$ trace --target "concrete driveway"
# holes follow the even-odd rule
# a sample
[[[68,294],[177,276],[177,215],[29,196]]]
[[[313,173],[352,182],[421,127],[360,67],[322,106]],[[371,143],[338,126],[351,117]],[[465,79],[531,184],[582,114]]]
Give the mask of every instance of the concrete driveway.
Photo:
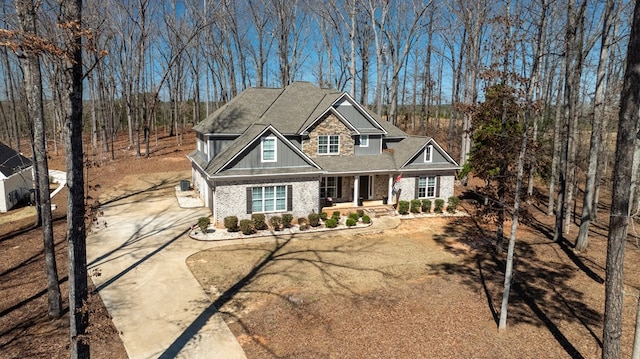
[[[216,246],[215,243],[199,242],[188,238],[189,227],[200,217],[210,215],[206,208],[180,208],[173,189],[181,179],[188,178],[188,174],[182,173],[151,175],[141,180],[137,178],[125,179],[126,187],[118,188],[110,195],[118,198],[103,203],[99,217],[87,239],[88,269],[94,283],[123,339],[124,345],[130,358],[246,358],[243,350],[187,267],[185,261],[187,257],[199,251]]]

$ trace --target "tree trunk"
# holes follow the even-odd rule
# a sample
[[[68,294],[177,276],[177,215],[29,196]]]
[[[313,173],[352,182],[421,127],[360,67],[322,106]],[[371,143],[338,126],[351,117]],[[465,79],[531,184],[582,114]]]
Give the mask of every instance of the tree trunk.
[[[619,118],[613,177],[613,184],[607,252],[605,288],[605,303],[602,359],[620,358],[620,349],[622,333],[623,289],[623,277],[625,245],[629,222],[629,203],[631,179],[631,169],[636,138],[638,134],[638,125],[640,105],[640,0],[636,0],[627,53],[627,60],[623,87],[620,100]]]
[[[37,197],[37,204],[43,231],[45,266],[47,277],[48,311],[49,318],[59,318],[62,314],[62,306],[61,293],[59,288],[53,231],[47,156],[46,151],[45,124],[43,102],[43,90],[39,54],[33,51],[29,51],[20,55],[20,61],[22,65],[29,115],[33,122],[33,144],[35,168],[38,192]],[[15,3],[22,31],[34,37],[38,36],[36,29],[36,9],[33,0],[20,0]]]
[[[83,84],[82,61],[82,27],[81,18],[82,0],[59,0],[61,11],[59,21],[61,29],[67,29],[65,35],[67,56],[63,59],[64,73],[64,92],[63,101],[65,112],[64,136],[65,138],[68,197],[67,224],[67,243],[69,255],[69,292],[70,336],[71,342],[70,353],[72,359],[84,359],[90,357],[89,343],[86,337],[86,332],[89,322],[89,313],[85,306],[88,298],[86,247],[86,232],[84,218],[85,210],[83,162],[82,119]]]
[[[607,0],[606,4],[604,8],[602,37],[599,62],[597,68],[597,73],[594,108],[591,117],[592,129],[590,142],[589,157],[589,164],[586,177],[586,181],[579,233],[575,245],[575,250],[579,252],[585,250],[588,245],[588,232],[592,215],[592,208],[594,197],[596,173],[598,165],[598,155],[600,150],[602,131],[601,127],[603,114],[602,108],[604,105],[604,84],[606,69],[608,58],[609,36],[611,24],[611,16],[615,4],[613,0]]]

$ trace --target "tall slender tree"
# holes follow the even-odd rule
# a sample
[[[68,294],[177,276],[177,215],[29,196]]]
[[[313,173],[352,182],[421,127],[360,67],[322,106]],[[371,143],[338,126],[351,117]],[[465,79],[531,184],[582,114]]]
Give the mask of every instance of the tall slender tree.
[[[36,6],[33,0],[17,0],[15,4],[23,37],[22,44],[16,48],[23,69],[28,108],[33,128],[33,156],[35,164],[35,170],[37,185],[37,203],[39,218],[43,231],[45,266],[47,276],[48,314],[50,318],[59,318],[62,314],[62,301],[58,279],[53,230],[47,154],[46,150],[44,110],[43,105],[43,92],[40,55],[45,49],[32,44],[42,43],[39,39],[36,24]]]
[[[629,202],[632,178],[632,164],[636,138],[639,136],[640,106],[640,1],[636,0],[627,51],[626,67],[620,101],[613,182],[606,264],[605,299],[602,358],[607,359],[620,358],[620,349],[622,333],[623,293],[623,280],[625,247],[630,217],[630,206]]]

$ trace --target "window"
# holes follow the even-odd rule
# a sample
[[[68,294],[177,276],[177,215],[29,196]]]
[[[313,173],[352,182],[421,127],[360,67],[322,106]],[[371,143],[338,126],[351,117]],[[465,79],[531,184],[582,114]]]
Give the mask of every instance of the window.
[[[367,135],[360,135],[360,147],[368,147],[369,145],[369,136]]]
[[[330,197],[335,198],[340,196],[339,190],[341,178],[337,177],[323,177],[321,181],[320,188],[320,198],[325,198]]]
[[[436,178],[434,175],[429,177],[420,177],[418,181],[418,198],[431,198],[435,197],[436,191]]]
[[[427,146],[426,145],[424,152],[424,162],[432,162],[432,160],[433,146],[431,145]]]
[[[276,162],[276,149],[277,151],[276,142],[276,137],[266,137],[262,138],[261,145],[261,162]]]
[[[251,190],[251,205],[252,213],[263,212],[271,212],[286,211],[287,195],[287,191],[286,186],[266,186],[264,187],[253,187]]]
[[[319,135],[318,138],[318,154],[339,154],[339,135]]]

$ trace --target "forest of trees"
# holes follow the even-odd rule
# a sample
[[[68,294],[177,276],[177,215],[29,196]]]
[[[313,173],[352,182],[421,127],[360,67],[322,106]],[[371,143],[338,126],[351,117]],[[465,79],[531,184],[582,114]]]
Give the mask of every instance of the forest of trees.
[[[137,156],[149,156],[151,138],[161,131],[181,142],[184,131],[245,89],[256,86],[279,87],[301,80],[344,91],[382,117],[412,134],[435,136],[465,167],[463,174],[481,177],[487,184],[484,192],[497,211],[498,245],[502,249],[505,213],[511,207],[516,226],[520,195],[535,196],[535,183],[548,185],[547,214],[556,216],[555,241],[574,240],[577,253],[587,248],[589,222],[596,220],[601,185],[609,186],[615,135],[634,5],[630,1],[600,0],[455,0],[451,1],[389,0],[225,0],[217,1],[87,0],[82,3],[81,47],[64,51],[61,27],[66,1],[3,1],[0,61],[0,140],[19,150],[35,146],[39,138],[46,139],[46,150],[53,152],[80,146],[64,133],[74,121],[82,119],[82,130],[91,137],[88,146],[104,158],[115,157],[113,142],[117,134],[125,133]],[[42,108],[30,108],[35,90],[27,85],[38,68],[41,75]],[[71,71],[83,81],[72,86],[83,95],[82,109],[70,110]],[[639,211],[640,188],[631,180],[630,211]],[[35,25],[31,29],[18,12],[32,6]],[[640,152],[637,145],[632,162],[632,178],[639,178]],[[25,57],[26,41],[40,52]],[[574,209],[578,194],[583,195],[580,214]],[[579,230],[569,236],[571,223],[579,223]],[[74,50],[82,58],[79,62],[68,57]],[[489,166],[482,156],[493,156]],[[496,151],[511,156],[495,157]],[[43,127],[36,126],[41,116]],[[81,171],[74,176],[82,181]]]

